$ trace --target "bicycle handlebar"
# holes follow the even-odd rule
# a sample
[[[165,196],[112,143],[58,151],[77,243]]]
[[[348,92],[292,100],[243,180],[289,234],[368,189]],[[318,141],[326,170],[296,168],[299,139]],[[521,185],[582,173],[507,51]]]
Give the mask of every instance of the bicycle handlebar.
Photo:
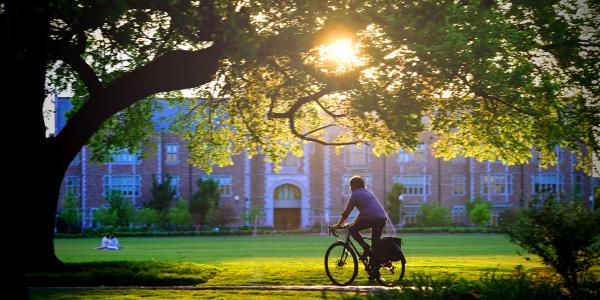
[[[332,225],[330,225],[329,228],[329,235],[334,235],[335,237],[339,237],[339,236],[336,232],[336,230],[341,229],[348,229],[349,227],[350,226],[346,225],[339,227],[335,227]]]

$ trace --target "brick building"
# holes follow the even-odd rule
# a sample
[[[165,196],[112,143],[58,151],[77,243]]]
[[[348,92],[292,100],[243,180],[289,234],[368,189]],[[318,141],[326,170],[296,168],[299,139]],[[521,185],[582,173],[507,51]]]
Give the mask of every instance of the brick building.
[[[575,156],[558,148],[559,165],[544,170],[534,161],[526,165],[507,166],[497,162],[478,162],[472,159],[458,158],[447,161],[433,157],[429,150],[429,136],[425,133],[421,135],[421,141],[416,152],[399,151],[395,155],[376,157],[365,147],[347,146],[337,155],[334,148],[311,143],[304,146],[304,156],[300,158],[290,156],[286,158],[279,173],[273,172],[273,166],[259,155],[249,159],[244,155],[233,157],[234,165],[222,168],[215,168],[212,174],[208,175],[188,163],[188,153],[184,142],[163,129],[157,116],[155,121],[161,133],[152,140],[157,150],[149,159],[141,160],[126,151],[114,153],[112,162],[99,165],[89,161],[89,150],[84,147],[70,166],[64,177],[61,198],[67,190],[73,190],[80,199],[84,216],[83,225],[87,227],[94,225],[93,211],[105,204],[104,195],[108,190],[119,190],[137,206],[151,198],[152,176],[172,175],[172,184],[185,200],[195,191],[197,178],[212,178],[219,183],[222,205],[229,205],[240,213],[247,212],[251,204],[263,208],[264,216],[261,225],[279,228],[304,228],[336,221],[350,194],[348,179],[354,175],[361,175],[378,198],[382,200],[394,183],[401,183],[404,187],[402,211],[389,213],[401,214],[401,224],[414,224],[422,203],[438,202],[450,209],[453,222],[465,223],[465,202],[476,197],[492,202],[490,224],[495,225],[499,214],[506,208],[522,206],[528,200],[547,192],[554,192],[565,200],[583,201],[589,206],[597,180],[574,169]],[[64,115],[71,107],[69,98],[56,98],[56,128],[58,132],[67,123]],[[169,113],[168,107],[162,113]]]

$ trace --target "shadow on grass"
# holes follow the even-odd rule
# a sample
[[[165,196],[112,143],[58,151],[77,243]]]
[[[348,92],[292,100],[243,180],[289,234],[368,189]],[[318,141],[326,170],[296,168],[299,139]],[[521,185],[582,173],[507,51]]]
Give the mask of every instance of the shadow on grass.
[[[217,268],[202,264],[182,262],[135,261],[116,261],[110,262],[68,263],[57,269],[26,273],[26,284],[31,287],[47,287],[51,286],[58,287],[107,286],[158,286],[181,285],[192,285],[205,283],[218,272]]]

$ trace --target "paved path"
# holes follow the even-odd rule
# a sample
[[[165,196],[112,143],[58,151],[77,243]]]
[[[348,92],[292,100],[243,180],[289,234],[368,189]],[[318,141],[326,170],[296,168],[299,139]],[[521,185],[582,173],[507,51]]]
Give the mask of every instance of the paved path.
[[[292,285],[268,285],[264,286],[118,286],[82,287],[30,287],[31,290],[104,290],[140,289],[153,290],[165,289],[166,290],[281,290],[304,291],[331,291],[354,292],[361,292],[365,293],[372,292],[394,290],[402,290],[398,287],[368,286],[346,286],[324,285],[312,285],[308,286]]]

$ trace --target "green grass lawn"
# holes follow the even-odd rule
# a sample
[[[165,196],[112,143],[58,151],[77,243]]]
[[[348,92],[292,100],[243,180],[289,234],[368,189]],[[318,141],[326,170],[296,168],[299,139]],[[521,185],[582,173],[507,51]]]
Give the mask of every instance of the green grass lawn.
[[[200,285],[324,285],[331,284],[325,274],[323,263],[324,252],[336,238],[323,236],[289,235],[290,236],[226,237],[129,238],[120,238],[123,249],[116,251],[102,251],[94,250],[100,243],[100,239],[55,239],[56,252],[59,258],[68,263],[78,263],[128,261],[156,261],[197,263],[196,269],[215,275]],[[408,260],[405,280],[424,274],[433,277],[445,278],[449,275],[475,280],[487,272],[505,274],[514,270],[516,265],[523,265],[525,269],[542,267],[538,259],[527,260],[518,254],[519,248],[502,235],[496,234],[402,234],[405,244],[403,249]],[[364,295],[353,293],[302,291],[233,291],[211,290],[194,291],[186,290],[100,290],[74,291],[34,289],[30,291],[32,299],[201,299],[363,299]],[[353,285],[372,285],[377,283],[369,282],[361,265],[359,275]]]
[[[204,285],[272,285],[289,284],[298,285],[331,284],[324,273],[323,256],[326,248],[336,239],[332,237],[291,235],[290,236],[226,237],[139,238],[121,238],[122,251],[99,251],[93,249],[99,245],[99,239],[59,239],[55,240],[57,256],[65,262],[82,262],[128,260],[134,261],[147,260],[190,262],[210,265],[219,269],[216,275]],[[537,259],[528,260],[517,254],[519,248],[502,235],[494,234],[406,234],[402,236],[405,242],[404,251],[408,261],[406,277],[410,278],[415,273],[425,273],[435,276],[448,273],[471,279],[475,279],[485,272],[503,273],[512,271],[516,265],[522,264],[527,268],[542,266]],[[355,284],[369,284],[362,268]]]

